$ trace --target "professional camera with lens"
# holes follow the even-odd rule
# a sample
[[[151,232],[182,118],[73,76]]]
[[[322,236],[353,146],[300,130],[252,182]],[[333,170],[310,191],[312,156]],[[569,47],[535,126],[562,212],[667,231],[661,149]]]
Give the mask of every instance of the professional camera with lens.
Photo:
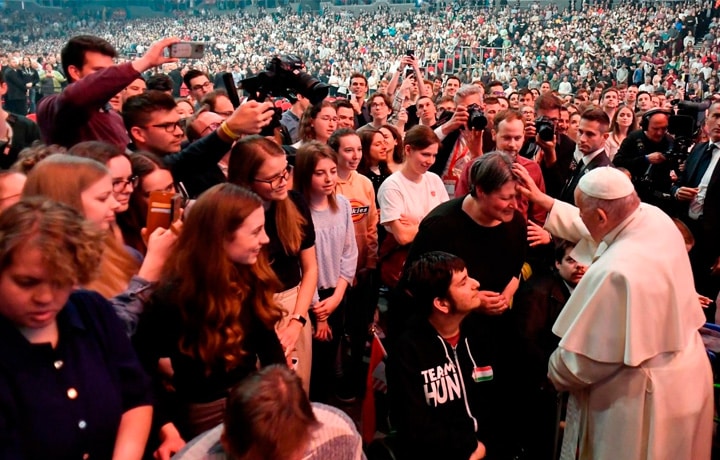
[[[669,116],[668,125],[668,133],[673,136],[673,141],[669,150],[664,155],[671,163],[674,169],[684,162],[689,154],[690,149],[694,143],[696,138],[699,133],[704,122],[704,116],[705,110],[709,107],[709,103],[700,103],[682,100],[674,100],[670,102],[677,110]]]
[[[298,94],[304,95],[313,105],[322,101],[328,95],[329,86],[302,70],[304,66],[303,60],[294,55],[274,56],[267,65],[266,70],[253,77],[248,78],[241,81],[242,88],[249,93],[249,98],[262,101],[269,96],[280,97],[295,99]]]
[[[301,69],[305,68],[303,61],[295,55],[274,56],[266,66],[266,70],[254,76],[241,81],[241,86],[248,94],[248,99],[263,102],[269,97],[283,97],[295,101],[299,93],[309,100],[312,105],[317,104],[327,97],[330,87]],[[277,127],[279,129],[282,112],[277,106],[271,123],[262,130],[261,135],[265,136],[272,135]]]
[[[546,142],[552,142],[555,138],[555,127],[553,122],[547,117],[541,116],[536,119],[535,124],[535,128],[537,136],[542,140]]]
[[[468,115],[467,129],[479,131],[483,130],[487,127],[488,121],[484,113],[481,108],[478,104],[472,104],[467,107]]]

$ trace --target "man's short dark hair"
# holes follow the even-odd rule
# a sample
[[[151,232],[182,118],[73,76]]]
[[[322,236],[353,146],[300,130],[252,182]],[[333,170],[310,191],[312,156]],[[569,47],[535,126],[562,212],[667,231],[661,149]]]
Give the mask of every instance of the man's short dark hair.
[[[367,98],[369,106],[370,105],[372,105],[373,101],[377,98],[382,98],[387,107],[391,115],[394,111],[393,104],[392,100],[389,95],[388,95],[384,93],[378,93],[376,92]]]
[[[68,70],[71,65],[78,69],[82,68],[86,61],[85,56],[87,52],[96,52],[109,57],[113,58],[117,57],[117,53],[114,47],[107,41],[99,37],[88,35],[80,35],[70,39],[61,51],[61,60],[63,71],[69,81],[73,81]]]
[[[457,80],[459,84],[462,84],[462,82],[458,76],[454,75],[449,75],[451,76],[448,76],[445,82],[445,86],[446,85],[448,84],[446,83],[452,79]]]
[[[563,106],[563,101],[556,96],[550,92],[546,92],[546,93],[539,95],[536,99],[534,104],[536,112],[541,110],[546,111],[554,110],[558,110]]]
[[[498,86],[503,87],[503,83],[497,80],[495,80],[490,82],[487,85],[487,89],[489,92],[489,89],[495,86]]]
[[[208,75],[204,72],[200,70],[196,69],[190,69],[183,77],[183,81],[188,89],[188,90],[192,90],[191,84],[191,80],[201,76],[204,76],[209,79]]]
[[[150,90],[138,95],[133,96],[127,99],[122,108],[122,115],[125,126],[129,133],[131,128],[137,126],[146,126],[150,121],[153,113],[159,111],[170,111],[176,109],[176,103],[174,98],[167,93],[155,90]]]
[[[172,92],[174,87],[172,79],[168,75],[159,73],[160,74],[155,74],[149,77],[146,82],[147,90],[156,90],[164,92]]]
[[[493,96],[488,96],[484,98],[484,104],[487,105],[494,105],[499,103],[499,99],[497,97]]]
[[[416,101],[415,103],[416,107],[420,100],[424,99],[428,99],[432,102],[433,102],[433,105],[435,105],[433,101],[431,97],[426,95],[422,95],[424,96],[419,96]]]
[[[518,91],[517,92],[520,97],[521,98],[528,94],[530,94],[532,93],[530,89],[526,88],[523,88]]]
[[[356,72],[351,75],[349,80],[351,83],[353,79],[360,78],[364,80],[365,82],[366,88],[368,85],[368,81],[366,77],[363,74],[359,73]]]
[[[424,254],[409,267],[407,274],[407,281],[408,289],[421,314],[427,317],[432,312],[434,300],[438,298],[446,300],[454,273],[462,271],[466,267],[465,263],[460,257],[441,251],[433,251]]]
[[[619,90],[615,87],[610,87],[606,89],[605,89],[602,94],[601,96],[601,100],[605,100],[604,99],[608,93],[613,92],[615,92],[618,97],[619,97]]]
[[[575,243],[563,239],[559,239],[555,246],[554,254],[555,260],[558,264],[562,262],[568,249],[572,250],[575,246]]]
[[[333,102],[333,106],[336,110],[340,108],[345,108],[354,109],[351,103],[346,99],[342,98],[338,98]]]
[[[597,122],[603,127],[602,132],[606,132],[610,125],[610,120],[607,114],[602,109],[596,108],[589,108],[583,112],[581,116],[581,120],[585,120],[593,122]]]

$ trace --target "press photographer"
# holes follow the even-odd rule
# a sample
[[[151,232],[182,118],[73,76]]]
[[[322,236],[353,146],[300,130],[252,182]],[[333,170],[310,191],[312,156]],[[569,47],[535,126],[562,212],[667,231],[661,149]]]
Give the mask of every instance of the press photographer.
[[[630,133],[621,144],[612,163],[617,167],[622,167],[630,171],[633,184],[640,198],[644,202],[656,205],[667,212],[668,210],[669,200],[663,197],[670,191],[671,181],[671,163],[667,161],[666,153],[671,149],[673,139],[668,132],[670,113],[660,109],[653,109],[646,112],[642,117],[640,123],[640,129]]]
[[[535,123],[525,123],[525,136],[526,140],[520,152],[521,156],[534,160],[540,164],[545,182],[547,192],[550,196],[559,197],[572,172],[571,165],[575,148],[575,140],[557,132],[556,127],[560,119],[560,113],[562,106],[562,101],[556,96],[549,92],[539,96],[534,103],[537,118]]]

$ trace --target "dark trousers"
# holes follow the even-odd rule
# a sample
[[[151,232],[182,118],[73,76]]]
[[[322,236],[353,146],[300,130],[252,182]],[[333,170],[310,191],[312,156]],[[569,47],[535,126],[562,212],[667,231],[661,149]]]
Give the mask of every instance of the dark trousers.
[[[376,270],[372,270],[357,278],[357,284],[351,288],[347,297],[347,303],[345,313],[345,329],[350,338],[350,358],[345,370],[346,383],[350,386],[351,392],[358,396],[364,394],[366,380],[367,366],[364,361],[366,346],[369,336],[369,328],[372,323],[378,302],[379,292],[379,277]]]
[[[332,339],[328,341],[323,341],[313,338],[312,345],[312,359],[310,389],[310,400],[314,402],[327,403],[332,395],[335,387],[336,374],[335,372],[339,346],[343,333],[343,319],[345,298],[327,320],[332,332]],[[319,299],[323,300],[329,297],[333,294],[335,289],[318,290]],[[315,324],[314,316],[313,318],[313,324]]]
[[[685,216],[681,217],[695,238],[695,244],[689,254],[691,264],[694,278],[696,291],[700,294],[715,300],[720,290],[720,277],[711,275],[711,268],[717,259],[718,255],[713,248],[714,244],[707,240],[718,236],[709,236],[703,228],[702,216],[699,220],[693,220]],[[715,314],[717,306],[713,303],[709,307],[704,309],[704,311],[709,322],[715,322]]]
[[[11,100],[6,100],[4,108],[8,112],[24,116],[27,115],[27,99],[13,99]]]

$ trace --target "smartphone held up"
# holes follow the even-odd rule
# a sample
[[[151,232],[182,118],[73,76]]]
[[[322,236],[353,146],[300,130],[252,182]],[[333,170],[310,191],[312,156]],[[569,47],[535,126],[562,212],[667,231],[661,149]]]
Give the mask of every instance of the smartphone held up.
[[[171,58],[192,59],[200,59],[204,57],[206,43],[197,42],[179,42],[173,44],[168,47],[166,52],[167,56]]]

